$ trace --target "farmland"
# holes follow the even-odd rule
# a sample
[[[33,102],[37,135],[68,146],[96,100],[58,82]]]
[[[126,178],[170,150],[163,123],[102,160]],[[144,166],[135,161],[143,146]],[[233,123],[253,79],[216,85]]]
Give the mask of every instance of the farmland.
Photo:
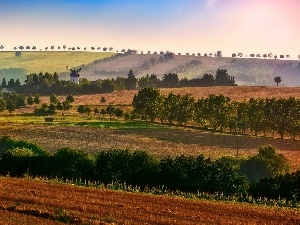
[[[47,151],[53,153],[61,148],[68,147],[85,151],[92,154],[102,150],[115,149],[144,150],[159,158],[166,156],[174,157],[183,154],[187,156],[197,156],[201,154],[214,160],[224,156],[235,156],[237,152],[236,148],[238,139],[239,147],[239,157],[245,158],[251,154],[256,154],[260,146],[271,144],[290,161],[293,172],[300,168],[300,155],[299,140],[294,141],[287,139],[282,140],[269,134],[268,137],[236,136],[225,133],[214,133],[210,131],[204,131],[190,127],[171,126],[135,121],[126,121],[114,118],[110,124],[107,118],[83,115],[79,115],[76,110],[79,105],[87,105],[91,107],[106,108],[109,104],[100,102],[101,94],[75,96],[75,101],[71,110],[65,116],[58,112],[53,123],[46,123],[43,117],[34,116],[32,113],[36,105],[15,110],[11,115],[6,111],[1,113],[0,122],[0,136],[8,135],[17,140],[25,140],[36,143],[41,146]],[[54,185],[38,181],[21,180],[6,178],[0,178],[1,196],[5,196],[0,202],[0,216],[3,221],[9,221],[13,224],[27,224],[21,221],[36,221],[41,224],[54,224],[58,222],[52,221],[58,214],[70,218],[75,218],[79,221],[87,221],[91,224],[155,224],[159,223],[166,224],[231,224],[282,224],[281,219],[287,217],[286,224],[297,224],[299,219],[299,211],[277,209],[225,203],[220,203],[205,201],[186,200],[178,198],[160,197],[111,191],[105,189],[96,191],[89,189],[64,185]],[[214,87],[210,88],[193,88],[161,89],[161,92],[167,94],[171,92],[178,94],[190,93],[195,98],[206,97],[210,94],[222,94],[238,101],[251,98],[282,97],[286,98],[293,96],[300,99],[299,88],[276,87]],[[130,110],[132,99],[137,90],[131,91],[114,92],[109,94],[102,94],[108,102],[114,102],[115,106]],[[49,96],[41,96],[41,104],[45,102],[49,103]],[[10,185],[14,187],[14,192],[8,193]],[[47,215],[48,219],[43,219],[41,215]],[[156,205],[167,206],[160,208]],[[60,100],[66,96],[59,96]],[[6,209],[15,209],[10,211]]]
[[[258,149],[263,145],[271,144],[289,159],[293,170],[300,169],[300,148],[299,140],[293,141],[288,139],[280,140],[278,137],[274,139],[271,133],[268,138],[263,137],[243,136],[238,137],[227,134],[214,133],[190,128],[146,123],[142,124],[133,122],[125,122],[120,119],[111,124],[101,117],[93,117],[79,116],[76,110],[78,106],[82,104],[92,106],[90,107],[106,108],[107,104],[100,104],[100,99],[101,95],[83,95],[75,97],[74,105],[68,115],[62,116],[58,113],[53,124],[45,124],[43,117],[23,116],[20,113],[24,112],[29,113],[33,112],[34,107],[23,108],[14,112],[12,116],[5,114],[1,119],[0,135],[8,135],[19,140],[23,139],[37,143],[47,150],[53,152],[60,148],[67,147],[83,150],[91,153],[95,153],[100,150],[113,148],[120,149],[128,148],[132,151],[137,150],[145,150],[159,158],[166,156],[177,156],[182,154],[195,156],[202,154],[206,157],[211,157],[214,159],[224,156],[235,156],[237,153],[237,138],[239,143],[239,157],[245,157],[257,153]],[[210,94],[224,94],[232,99],[240,101],[252,97],[256,98],[277,97],[283,97],[285,98],[293,96],[300,98],[300,90],[297,86],[293,88],[281,87],[213,87],[211,88],[193,88],[161,89],[162,93],[166,93],[172,92],[176,94],[191,93],[194,98],[206,97]],[[138,92],[136,91],[124,91],[107,94],[103,94],[108,101],[119,107],[130,110],[133,96]],[[49,97],[41,97],[42,102],[49,102]]]
[[[56,52],[58,51],[50,52],[29,52],[23,51],[21,57],[16,57],[14,52],[0,52],[0,79],[5,78],[8,80],[11,78],[18,79],[23,83],[27,75],[31,73],[47,72],[52,73],[56,72],[59,73],[66,72],[66,66],[71,67],[69,68],[75,67],[82,66],[82,64],[89,64],[97,60],[109,57],[115,53],[107,52],[72,52],[64,51]]]
[[[205,200],[190,200],[177,197],[161,196],[157,196],[146,194],[139,194],[108,190],[104,188],[99,189],[80,187],[38,180],[19,179],[0,177],[0,213],[1,221],[7,224],[62,224],[57,221],[69,222],[75,224],[173,224],[251,224],[299,224],[300,220],[300,215],[298,210],[288,209],[282,209],[274,207],[252,206],[245,204],[218,202],[213,202]]]

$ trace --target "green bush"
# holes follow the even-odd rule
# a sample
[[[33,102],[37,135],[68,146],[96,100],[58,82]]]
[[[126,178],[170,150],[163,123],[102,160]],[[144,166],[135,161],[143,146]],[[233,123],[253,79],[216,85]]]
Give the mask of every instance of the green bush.
[[[276,150],[273,146],[264,146],[259,149],[259,154],[252,156],[249,157],[241,163],[240,169],[240,173],[245,174],[249,180],[249,181],[254,182],[259,180],[263,178],[268,178],[273,177],[277,175],[287,173],[289,170],[289,163],[287,159],[281,154],[278,154]]]
[[[47,155],[47,154],[41,147],[36,144],[31,143],[23,140],[19,141],[14,140],[12,139],[8,136],[2,136],[0,139],[0,153],[6,150],[17,148],[24,148],[29,150],[33,152],[34,154],[39,155]]]
[[[92,156],[83,151],[66,148],[62,148],[55,153],[51,158],[51,164],[52,166],[51,173],[53,177],[57,177],[65,179],[78,179],[95,180],[95,162]]]

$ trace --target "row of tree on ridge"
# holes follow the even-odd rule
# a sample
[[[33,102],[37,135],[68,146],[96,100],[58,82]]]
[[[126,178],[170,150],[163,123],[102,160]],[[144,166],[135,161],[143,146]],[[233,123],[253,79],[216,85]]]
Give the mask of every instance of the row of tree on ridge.
[[[136,78],[131,69],[126,77],[120,77],[110,79],[106,79],[94,81],[90,81],[84,78],[80,80],[79,84],[76,84],[70,81],[63,80],[59,80],[59,76],[57,73],[51,74],[47,72],[43,74],[42,72],[38,74],[34,73],[28,75],[24,85],[20,83],[19,79],[15,80],[12,78],[8,81],[4,78],[2,79],[1,86],[3,88],[8,88],[12,89],[18,93],[29,95],[33,93],[44,94],[50,94],[54,93],[59,94],[86,94],[109,93],[118,90],[130,90],[141,89],[146,87],[161,88],[173,88],[187,86],[195,87],[210,86],[231,86],[236,85],[235,82],[234,77],[229,75],[226,69],[218,69],[215,76],[206,73],[203,77],[189,79],[185,78],[179,79],[178,74],[172,73],[164,74],[161,80],[154,74],[144,76],[140,78]]]

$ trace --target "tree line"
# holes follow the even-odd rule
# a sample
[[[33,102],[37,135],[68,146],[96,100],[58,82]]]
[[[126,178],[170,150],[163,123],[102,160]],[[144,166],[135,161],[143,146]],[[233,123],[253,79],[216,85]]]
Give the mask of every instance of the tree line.
[[[27,76],[24,84],[22,85],[18,79],[14,80],[12,77],[8,82],[5,78],[2,79],[1,86],[3,88],[8,88],[12,89],[18,93],[29,95],[37,93],[41,95],[49,95],[53,93],[62,95],[73,94],[89,94],[110,93],[114,91],[125,90],[130,90],[141,89],[146,87],[163,88],[190,87],[215,86],[232,86],[236,84],[233,76],[228,75],[227,70],[219,69],[216,73],[215,79],[212,74],[206,74],[202,77],[189,79],[185,78],[179,79],[178,74],[172,73],[164,74],[162,79],[158,79],[157,75],[153,74],[144,76],[140,78],[136,78],[131,69],[126,77],[118,77],[116,78],[91,81],[85,78],[80,79],[79,84],[65,80],[59,80],[59,76],[58,73],[32,73]]]
[[[174,124],[175,122],[180,125],[195,124],[204,129],[211,129],[215,131],[229,131],[230,133],[247,134],[254,134],[256,137],[259,133],[265,136],[268,132],[279,134],[283,140],[284,135],[288,135],[294,140],[300,133],[300,100],[292,97],[286,99],[280,98],[272,98],[258,99],[252,98],[248,100],[240,101],[231,101],[231,99],[222,95],[211,95],[208,97],[195,100],[190,94],[180,95],[176,95],[171,92],[167,95],[162,95],[158,89],[150,88],[144,88],[134,96],[132,104],[133,105],[132,118],[137,118],[154,122],[158,120],[162,123]]]
[[[300,175],[299,171],[288,174],[289,165],[286,159],[271,146],[260,147],[258,154],[245,159],[240,159],[239,166],[234,166],[228,162],[228,158],[221,158],[213,162],[210,158],[204,158],[201,154],[197,157],[189,157],[182,155],[174,158],[166,157],[158,159],[146,152],[142,151],[117,150],[111,149],[107,151],[100,151],[93,156],[83,151],[66,148],[59,149],[55,153],[50,154],[37,145],[26,141],[16,141],[7,136],[0,137],[0,174],[19,177],[25,175],[36,177],[59,178],[66,180],[86,180],[90,182],[96,181],[103,184],[118,183],[125,183],[130,185],[137,186],[142,190],[146,190],[150,188],[159,188],[162,192],[167,191],[180,192],[217,194],[219,196],[234,196],[238,197],[240,201],[253,202],[255,198],[259,199],[266,197],[273,200],[287,198],[286,205],[291,206],[290,201],[294,201],[294,207],[300,200],[300,194],[298,186]],[[253,174],[257,175],[253,180]],[[252,170],[256,166],[256,170]]]

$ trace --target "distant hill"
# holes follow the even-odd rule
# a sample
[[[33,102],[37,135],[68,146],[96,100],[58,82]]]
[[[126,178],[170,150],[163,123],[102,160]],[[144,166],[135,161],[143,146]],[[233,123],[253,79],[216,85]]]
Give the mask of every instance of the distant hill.
[[[167,60],[162,59],[163,55],[157,54],[133,54],[123,55],[110,52],[80,52],[68,51],[54,52],[48,51],[46,52],[22,52],[22,57],[15,57],[14,52],[0,52],[0,80],[4,77],[7,79],[14,78],[19,78],[21,82],[26,79],[26,74],[43,72],[58,72],[61,79],[69,79],[69,73],[66,69],[66,66],[73,67],[78,67],[85,64],[80,73],[81,77],[93,80],[108,78],[115,78],[118,76],[124,77],[128,75],[129,70],[133,70],[135,76],[140,77],[149,74],[155,73],[160,79],[166,73],[173,72],[177,73],[181,79],[182,77],[190,78],[201,77],[206,73],[215,75],[218,69],[227,69],[230,76],[235,76],[235,80],[238,85],[266,85],[275,86],[274,77],[278,76],[282,77],[281,86],[300,86],[300,65],[298,60],[289,60],[250,58],[239,58],[219,57],[221,58],[186,55],[175,55],[174,58]]]
[[[166,73],[173,72],[178,73],[180,79],[184,77],[189,78],[202,77],[205,73],[216,74],[217,69],[227,69],[230,76],[235,76],[235,80],[238,85],[275,85],[274,77],[278,76],[282,77],[282,83],[279,85],[290,86],[300,86],[300,68],[299,61],[295,60],[290,60],[246,58],[235,58],[223,57],[219,58],[211,57],[197,56],[175,55],[174,58],[165,62],[158,62],[162,55],[156,54],[147,55],[133,54],[130,55],[113,57],[109,60],[98,61],[91,64],[84,68],[81,72],[81,77],[85,77],[92,80],[102,78],[122,76],[126,76],[131,68],[137,77],[139,77],[149,74],[155,73],[160,79]],[[155,61],[157,63],[150,63]]]

